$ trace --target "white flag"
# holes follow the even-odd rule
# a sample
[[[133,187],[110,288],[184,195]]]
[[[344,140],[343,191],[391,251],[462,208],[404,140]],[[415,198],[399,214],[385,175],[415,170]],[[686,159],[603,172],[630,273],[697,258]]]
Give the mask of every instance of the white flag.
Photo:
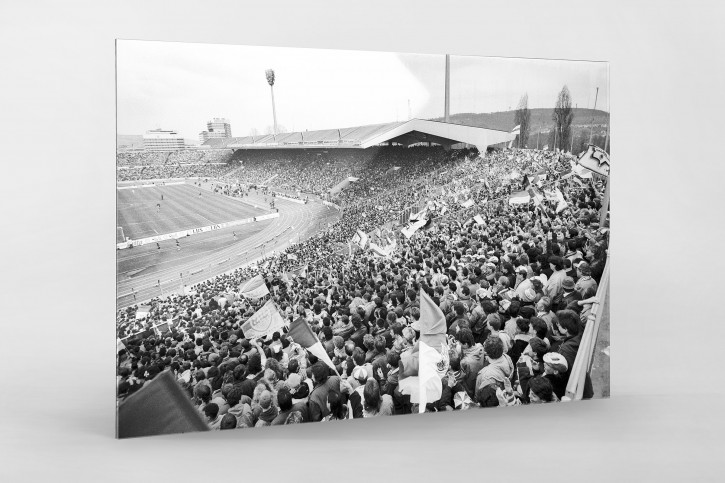
[[[250,298],[254,299],[263,297],[269,293],[264,280],[260,274],[243,284],[240,288],[240,294],[246,298]]]
[[[275,332],[282,332],[282,329],[285,325],[285,321],[280,315],[274,303],[269,299],[263,307],[258,310],[252,317],[242,324],[242,328],[245,338],[252,340],[270,336]]]

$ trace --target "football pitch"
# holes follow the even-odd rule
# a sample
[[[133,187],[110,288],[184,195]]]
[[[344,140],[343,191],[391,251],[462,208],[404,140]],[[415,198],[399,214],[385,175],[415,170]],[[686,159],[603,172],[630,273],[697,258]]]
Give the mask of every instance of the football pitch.
[[[146,187],[130,187],[117,190],[117,228],[117,243],[123,242],[122,236],[137,239],[258,216],[270,212],[270,210],[259,208],[238,200],[187,184]]]

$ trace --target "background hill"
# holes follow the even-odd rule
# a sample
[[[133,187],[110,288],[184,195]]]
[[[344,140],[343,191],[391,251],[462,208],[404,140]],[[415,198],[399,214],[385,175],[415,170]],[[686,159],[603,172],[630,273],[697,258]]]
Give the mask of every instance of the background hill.
[[[582,108],[575,108],[572,126],[574,134],[573,145],[573,153],[582,152],[589,140],[590,133],[593,128],[592,143],[604,148],[607,127],[610,116],[606,111]],[[459,113],[450,115],[451,123],[509,131],[515,126],[515,110],[488,113]],[[530,110],[531,114],[531,125],[529,132],[528,147],[536,147],[538,141],[540,148],[547,144],[552,147],[554,140],[554,133],[553,108],[535,108]],[[444,117],[438,117],[431,120],[442,121]],[[610,131],[609,148],[611,150],[611,133]]]

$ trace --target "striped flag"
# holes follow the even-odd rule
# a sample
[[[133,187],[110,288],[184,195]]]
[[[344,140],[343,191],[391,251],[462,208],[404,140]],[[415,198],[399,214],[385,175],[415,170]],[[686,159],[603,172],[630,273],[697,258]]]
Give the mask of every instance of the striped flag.
[[[402,394],[411,396],[411,402],[418,404],[419,413],[424,413],[426,404],[437,401],[442,396],[442,381],[441,375],[447,372],[448,349],[447,345],[445,316],[440,309],[421,288],[420,293],[420,318],[417,324],[421,335],[419,340],[411,351],[401,353],[399,389]]]
[[[431,346],[437,347],[442,343],[446,343],[446,336],[447,328],[444,314],[431,298],[420,288],[420,318],[418,321],[418,327],[420,334],[420,340]]]
[[[337,371],[329,356],[321,343],[306,321],[301,318],[298,318],[291,323],[288,335],[292,338],[294,342],[298,344],[307,350],[317,358],[325,363],[337,373]]]
[[[267,288],[264,280],[260,274],[245,283],[240,287],[240,294],[246,298],[260,298],[264,296],[270,294]]]

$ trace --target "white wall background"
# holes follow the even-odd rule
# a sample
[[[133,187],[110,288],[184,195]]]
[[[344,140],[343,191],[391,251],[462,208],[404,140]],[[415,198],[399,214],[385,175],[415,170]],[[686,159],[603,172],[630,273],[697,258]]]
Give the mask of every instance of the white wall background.
[[[449,478],[539,480],[636,478],[684,481],[718,480],[717,456],[722,454],[722,349],[724,336],[721,300],[723,214],[719,198],[725,173],[720,144],[723,107],[722,10],[716,2],[515,2],[518,9],[499,3],[411,1],[332,2],[318,7],[316,2],[130,1],[3,2],[0,6],[0,136],[2,232],[0,371],[0,480],[39,481],[49,478],[77,481],[192,480],[265,478],[269,481],[303,481],[311,478],[372,481]],[[114,441],[114,378],[115,220],[114,173],[115,133],[114,42],[115,38],[432,53],[605,60],[611,61],[614,236],[612,244],[612,400],[586,403],[378,421]]]

